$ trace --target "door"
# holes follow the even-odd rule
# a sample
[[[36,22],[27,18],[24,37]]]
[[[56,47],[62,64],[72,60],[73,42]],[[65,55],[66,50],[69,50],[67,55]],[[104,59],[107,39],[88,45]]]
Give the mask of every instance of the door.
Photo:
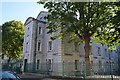
[[[25,59],[24,62],[24,72],[27,72],[27,68],[28,64],[27,63],[27,59]]]

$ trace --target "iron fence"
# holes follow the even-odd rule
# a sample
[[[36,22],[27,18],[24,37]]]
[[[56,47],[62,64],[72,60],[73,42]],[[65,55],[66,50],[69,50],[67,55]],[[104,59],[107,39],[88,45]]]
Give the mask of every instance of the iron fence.
[[[107,76],[116,75],[120,75],[119,73],[119,69],[118,64],[106,64],[102,65],[96,64],[90,64],[89,66],[85,64],[80,63],[76,64],[71,62],[65,62],[63,63],[41,63],[37,64],[37,63],[35,64],[31,63],[27,63],[25,67],[25,63],[24,65],[21,66],[23,67],[18,67],[18,65],[14,66],[16,65],[13,63],[3,63],[2,65],[2,69],[7,70],[18,72],[20,71],[32,73],[36,73],[48,75],[59,76],[65,76],[84,77],[88,76],[89,73],[89,76]],[[89,67],[89,69],[85,69],[88,67]],[[34,69],[33,67],[34,64]]]

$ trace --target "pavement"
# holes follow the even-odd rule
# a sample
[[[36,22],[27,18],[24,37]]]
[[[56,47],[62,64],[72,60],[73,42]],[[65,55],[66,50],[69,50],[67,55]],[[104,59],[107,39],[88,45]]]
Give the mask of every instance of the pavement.
[[[114,76],[113,74],[113,78],[115,79],[111,79],[111,76],[110,75],[102,76],[101,75],[99,76],[100,75],[89,76],[85,78],[85,79],[81,77],[82,78],[78,77],[67,77],[63,76],[65,77],[59,76],[49,76],[41,74],[33,73],[25,73],[21,74],[18,74],[21,78],[23,80],[120,80],[120,76]]]
[[[25,73],[21,74],[17,74],[21,77],[22,80],[84,80],[81,78],[72,77],[68,77],[56,76],[49,76],[41,74],[33,73]]]

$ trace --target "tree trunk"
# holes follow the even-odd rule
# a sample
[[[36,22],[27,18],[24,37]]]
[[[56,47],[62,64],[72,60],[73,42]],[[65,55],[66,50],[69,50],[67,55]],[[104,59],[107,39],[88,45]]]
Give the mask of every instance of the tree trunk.
[[[84,46],[85,54],[85,60],[86,64],[85,62],[86,66],[86,75],[89,76],[90,74],[90,67],[91,69],[90,64],[90,56],[89,58],[90,52],[90,35],[88,34],[84,37],[85,41],[85,48]]]

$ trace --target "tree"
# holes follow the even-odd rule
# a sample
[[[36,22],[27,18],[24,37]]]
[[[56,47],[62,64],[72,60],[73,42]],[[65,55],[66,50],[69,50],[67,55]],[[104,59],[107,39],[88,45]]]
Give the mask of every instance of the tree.
[[[115,36],[113,40],[111,41],[113,42],[118,41],[116,40],[120,39],[120,2],[118,2],[114,4],[119,7],[117,12],[114,14],[116,14],[112,19],[112,23],[115,25],[110,29],[114,29],[115,31],[113,32],[117,31],[118,33],[118,35],[117,35],[113,33],[114,37]],[[119,42],[120,44],[120,41]]]
[[[22,57],[22,50],[23,46],[24,32],[24,25],[19,21],[11,20],[13,21],[5,22],[2,26],[2,56],[6,55],[7,56],[10,58],[8,59],[12,58],[13,59],[17,59]]]
[[[113,41],[114,36],[112,36],[112,33],[115,32],[115,35],[118,35],[118,31],[116,31],[113,29],[111,28],[115,25],[111,22],[111,20],[115,15],[115,14],[118,10],[118,6],[114,5],[114,2],[102,3],[104,2],[50,2],[46,0],[46,2],[42,2],[40,1],[37,3],[44,4],[44,7],[48,9],[48,14],[47,18],[49,22],[48,22],[49,24],[47,28],[49,29],[49,33],[55,32],[61,29],[61,30],[60,34],[56,35],[55,38],[69,34],[71,40],[76,41],[76,39],[80,41],[78,42],[84,41],[85,45],[85,53],[86,69],[88,76],[90,73],[89,74],[90,66],[89,68],[90,63],[90,57],[89,59],[90,51],[90,40],[92,39],[97,42],[99,42],[103,44],[109,44],[113,43],[115,44],[117,42],[111,42],[111,38]],[[119,39],[116,40],[120,41]]]
[[[2,53],[2,26],[0,24],[0,53],[1,53]],[[1,62],[0,63],[1,64],[3,63]],[[2,65],[0,67],[1,69]],[[1,56],[2,55],[0,54],[0,56]],[[1,57],[0,58],[1,61],[1,59]]]
[[[115,7],[110,9],[112,10],[113,9],[112,13],[113,11],[114,13],[112,17],[110,17],[108,25],[109,23],[109,25],[104,27],[107,28],[103,31],[102,32],[100,31],[97,32],[98,36],[97,34],[98,37],[93,39],[100,41],[104,44],[107,44],[109,47],[109,49],[116,49],[116,43],[118,47],[119,44],[120,46],[119,42],[120,44],[120,2],[116,2],[112,4],[110,4],[110,7]]]

